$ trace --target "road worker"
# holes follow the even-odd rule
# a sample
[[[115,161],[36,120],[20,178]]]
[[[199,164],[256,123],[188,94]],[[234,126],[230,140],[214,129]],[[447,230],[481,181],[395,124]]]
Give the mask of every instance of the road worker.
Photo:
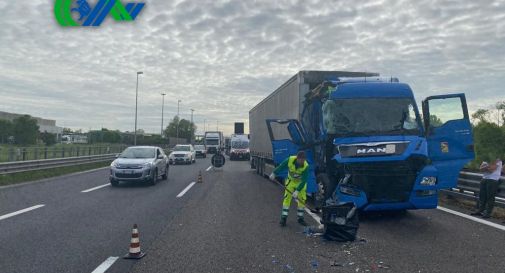
[[[292,198],[295,198],[298,204],[297,209],[298,223],[304,226],[307,225],[304,219],[304,213],[306,198],[306,191],[309,174],[309,165],[306,159],[305,152],[301,151],[295,156],[290,156],[285,160],[276,168],[274,170],[270,176],[270,180],[275,180],[275,177],[282,172],[287,170],[288,174],[285,183],[285,190],[282,209],[280,225],[284,227],[286,223]]]

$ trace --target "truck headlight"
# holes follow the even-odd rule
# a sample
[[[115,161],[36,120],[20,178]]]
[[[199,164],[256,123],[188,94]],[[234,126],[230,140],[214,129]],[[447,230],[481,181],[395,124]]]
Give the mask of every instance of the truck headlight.
[[[421,185],[428,186],[433,186],[437,184],[437,178],[435,177],[429,176],[427,177],[423,177],[420,183]]]

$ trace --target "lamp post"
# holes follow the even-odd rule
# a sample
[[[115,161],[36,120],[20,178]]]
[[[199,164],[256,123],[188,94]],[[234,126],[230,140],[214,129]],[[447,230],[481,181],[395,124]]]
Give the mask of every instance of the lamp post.
[[[190,109],[191,111],[191,122],[190,127],[191,125],[190,130],[190,132],[192,132],[194,127],[193,126],[193,117],[194,109]],[[193,134],[191,134],[191,137],[190,142],[191,142],[193,141],[192,136],[193,138]]]
[[[165,98],[166,93],[161,93],[162,97],[162,109],[161,124],[161,136],[163,139],[163,135],[164,119],[164,96]]]
[[[178,117],[177,126],[177,131],[176,136],[177,140],[176,141],[178,145],[179,135],[179,121],[180,123],[179,110],[181,108],[179,108],[181,100],[178,100],[177,109],[177,119]]]
[[[139,75],[143,74],[143,72],[139,71],[138,73],[137,71],[137,75],[136,92],[136,99],[135,116],[135,123],[134,140],[134,145],[136,145],[137,141],[137,119],[138,101],[138,81]]]

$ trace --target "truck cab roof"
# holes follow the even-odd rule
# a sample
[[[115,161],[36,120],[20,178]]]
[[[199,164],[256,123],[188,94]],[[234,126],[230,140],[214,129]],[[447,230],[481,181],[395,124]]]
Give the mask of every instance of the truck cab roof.
[[[345,82],[337,85],[336,91],[332,92],[330,96],[331,99],[339,99],[362,98],[382,98],[386,97],[405,98],[413,98],[414,96],[412,91],[409,85],[404,83],[392,82]]]

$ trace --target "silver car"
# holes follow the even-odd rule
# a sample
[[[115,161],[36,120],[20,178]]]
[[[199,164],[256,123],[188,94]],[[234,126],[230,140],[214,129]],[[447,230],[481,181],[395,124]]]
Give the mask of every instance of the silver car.
[[[156,184],[161,175],[161,177],[164,181],[168,178],[169,166],[167,157],[161,148],[152,146],[137,146],[133,147],[126,148],[111,164],[110,175],[110,182],[112,186],[117,186],[120,181],[135,181],[146,182],[152,185]]]

